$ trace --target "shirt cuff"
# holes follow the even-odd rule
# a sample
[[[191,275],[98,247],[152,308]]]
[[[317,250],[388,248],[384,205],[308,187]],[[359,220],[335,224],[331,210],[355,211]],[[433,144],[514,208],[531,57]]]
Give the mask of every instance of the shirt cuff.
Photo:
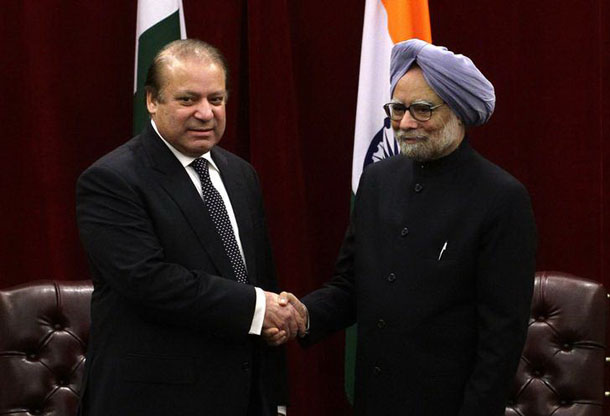
[[[254,313],[250,329],[248,334],[255,335],[261,335],[264,320],[266,305],[266,301],[264,292],[261,288],[255,287],[256,295],[256,301]]]
[[[286,416],[287,414],[287,407],[285,406],[278,406],[277,409],[278,414],[280,414]]]

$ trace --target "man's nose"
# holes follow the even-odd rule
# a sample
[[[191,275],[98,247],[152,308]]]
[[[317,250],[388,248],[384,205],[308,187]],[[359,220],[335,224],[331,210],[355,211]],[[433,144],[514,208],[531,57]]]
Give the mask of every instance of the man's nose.
[[[418,127],[418,121],[414,119],[409,111],[405,111],[405,113],[399,124],[400,129],[405,130],[410,129],[414,129]]]
[[[196,111],[194,115],[197,118],[203,120],[209,120],[213,118],[214,116],[212,109],[212,107],[208,101],[206,100],[202,100],[201,102],[197,104]]]

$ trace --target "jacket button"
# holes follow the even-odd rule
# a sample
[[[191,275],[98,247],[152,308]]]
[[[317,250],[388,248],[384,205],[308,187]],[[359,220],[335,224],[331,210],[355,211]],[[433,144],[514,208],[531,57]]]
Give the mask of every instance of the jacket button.
[[[373,372],[375,376],[377,376],[381,374],[382,370],[380,367],[376,366],[373,368]]]
[[[390,273],[387,277],[387,281],[391,283],[395,281],[396,279],[396,275],[394,273]]]
[[[247,361],[242,363],[241,367],[243,371],[248,371],[250,367],[250,363]]]
[[[381,329],[385,328],[386,327],[386,323],[383,319],[379,319],[377,323],[377,327]]]
[[[420,192],[423,190],[423,185],[422,185],[418,183],[416,184],[415,184],[414,188],[415,192],[419,193]]]
[[[401,236],[404,237],[408,235],[409,231],[407,227],[404,227],[401,231]]]

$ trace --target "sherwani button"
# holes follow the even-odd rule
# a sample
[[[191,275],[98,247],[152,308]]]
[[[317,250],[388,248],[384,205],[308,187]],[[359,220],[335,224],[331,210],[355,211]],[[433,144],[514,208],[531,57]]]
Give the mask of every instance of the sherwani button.
[[[409,231],[407,227],[404,227],[401,231],[401,236],[404,237],[407,235],[408,235]]]
[[[243,371],[248,371],[250,367],[250,363],[246,361],[242,363],[241,367]]]
[[[386,323],[385,320],[381,319],[379,319],[377,323],[377,327],[381,329],[385,328],[386,327]]]
[[[419,193],[420,192],[423,190],[423,185],[422,185],[418,183],[416,184],[415,184],[414,188],[415,192]]]
[[[387,281],[391,283],[395,281],[396,279],[396,275],[394,273],[390,273],[387,277]]]
[[[377,376],[381,374],[382,370],[380,367],[376,366],[373,369],[373,374]]]

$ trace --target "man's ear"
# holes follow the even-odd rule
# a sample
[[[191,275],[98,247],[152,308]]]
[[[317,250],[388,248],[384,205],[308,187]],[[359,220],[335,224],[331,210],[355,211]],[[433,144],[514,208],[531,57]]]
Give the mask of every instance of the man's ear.
[[[156,113],[158,104],[158,99],[154,97],[153,96],[152,92],[150,90],[146,90],[146,106],[148,111],[151,115]]]

